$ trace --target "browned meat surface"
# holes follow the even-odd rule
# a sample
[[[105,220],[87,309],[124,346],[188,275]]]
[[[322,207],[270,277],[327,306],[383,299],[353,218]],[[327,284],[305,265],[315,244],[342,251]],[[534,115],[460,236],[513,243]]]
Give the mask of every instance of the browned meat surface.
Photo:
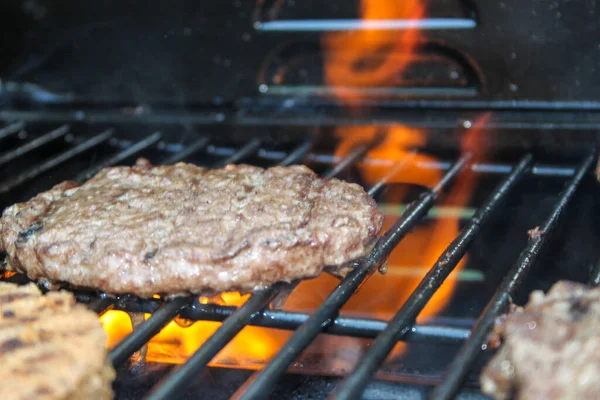
[[[113,395],[111,386],[116,374],[108,359],[105,348],[106,336],[96,314],[76,303],[74,297],[68,292],[52,292],[44,297],[34,284],[19,286],[0,282],[0,374],[3,382],[0,386],[0,398],[6,400],[24,400],[37,399],[68,400],[111,399]]]
[[[497,331],[503,343],[501,349],[484,370],[481,381],[483,391],[496,399],[509,399],[514,394],[515,399],[543,399],[547,400],[592,399],[600,399],[600,288],[589,288],[583,285],[564,281],[558,283],[545,295],[539,291],[533,292],[527,305],[507,315],[497,326]]]
[[[5,210],[0,221],[0,249],[6,251],[9,268],[26,274],[33,280],[61,281],[112,293],[131,293],[147,298],[157,293],[168,295],[236,290],[249,291],[276,283],[318,276],[325,266],[336,266],[368,254],[383,224],[383,216],[375,202],[360,186],[333,179],[321,179],[305,166],[263,168],[244,165],[230,165],[220,169],[207,169],[184,163],[168,166],[152,166],[146,162],[132,167],[106,168],[80,187],[71,182],[64,182],[26,202],[14,205]]]

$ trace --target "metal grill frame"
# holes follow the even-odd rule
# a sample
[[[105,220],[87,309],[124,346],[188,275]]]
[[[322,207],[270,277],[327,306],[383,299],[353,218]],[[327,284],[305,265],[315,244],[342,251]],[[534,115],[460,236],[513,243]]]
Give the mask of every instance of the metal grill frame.
[[[446,377],[432,392],[431,399],[449,399],[455,396],[470,369],[485,348],[487,338],[496,317],[505,310],[571,200],[585,175],[592,169],[596,156],[595,149],[575,168],[533,165],[533,155],[527,154],[514,166],[470,163],[471,155],[465,154],[447,169],[443,177],[434,188],[422,194],[381,237],[370,255],[353,263],[353,268],[321,305],[311,314],[271,310],[267,308],[282,287],[290,285],[279,284],[268,289],[256,292],[240,307],[200,304],[197,297],[187,297],[164,301],[157,299],[142,300],[129,296],[114,297],[75,291],[76,297],[100,315],[111,309],[150,313],[151,317],[139,326],[108,354],[115,367],[123,363],[177,316],[190,320],[223,321],[222,325],[185,363],[177,367],[151,390],[147,398],[152,400],[176,398],[187,384],[205,368],[215,355],[247,325],[279,328],[295,331],[276,356],[262,370],[255,373],[232,397],[239,399],[265,398],[293,361],[322,333],[375,339],[364,358],[331,394],[332,399],[350,399],[359,397],[397,341],[463,344],[460,351],[448,367]],[[540,227],[540,235],[533,235],[472,329],[443,326],[421,326],[415,323],[417,316],[468,250],[473,238],[518,182],[528,173],[565,177],[569,179],[552,212]],[[465,168],[507,175],[442,254],[391,321],[341,317],[339,311],[357,289],[386,259],[394,248],[425,215]],[[103,143],[114,135],[111,129],[102,132],[0,184],[0,193],[4,194]],[[95,164],[76,176],[77,181],[83,181],[101,169],[121,162],[157,144],[161,139],[161,133],[155,132],[134,143],[127,148]],[[70,127],[63,125],[0,156],[0,163],[8,162],[67,134]],[[359,162],[376,143],[377,139],[357,147],[325,173],[323,177],[333,177]],[[254,138],[215,165],[217,167],[241,161],[258,153],[262,144],[261,139]],[[207,148],[211,138],[200,137],[180,152],[166,158],[163,163],[168,164],[180,161]],[[312,142],[304,141],[278,161],[278,165],[289,165],[300,162],[308,156]],[[25,127],[25,122],[17,121],[0,128],[0,139],[15,135]],[[370,189],[369,194],[374,195],[384,188],[389,174]],[[592,285],[600,283],[600,261],[589,280]],[[23,283],[23,278],[18,275],[7,280]]]

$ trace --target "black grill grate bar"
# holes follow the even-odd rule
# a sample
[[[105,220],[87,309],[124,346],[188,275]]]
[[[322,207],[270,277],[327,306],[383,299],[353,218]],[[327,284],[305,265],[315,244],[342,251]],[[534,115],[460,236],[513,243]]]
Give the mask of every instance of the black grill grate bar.
[[[471,218],[468,223],[446,249],[390,322],[387,327],[375,340],[370,346],[368,351],[356,368],[342,383],[332,395],[332,398],[341,399],[349,399],[358,398],[394,346],[408,331],[421,311],[460,261],[480,229],[508,196],[510,192],[527,172],[532,163],[532,155],[528,153],[517,165],[512,172],[495,190],[492,194]]]
[[[79,173],[74,180],[78,182],[82,182],[92,177],[104,168],[115,165],[136,154],[148,148],[156,143],[161,139],[162,135],[160,132],[156,132],[137,142],[109,158],[98,163]]]
[[[530,173],[535,176],[546,177],[557,177],[568,178],[573,176],[576,172],[576,168],[568,166],[553,165],[543,164],[536,164],[531,168]],[[513,164],[505,163],[473,163],[470,168],[478,174],[499,175],[509,175],[513,168]],[[415,164],[420,168],[445,172],[449,170],[453,164],[448,161],[422,161]],[[334,165],[338,159],[337,155],[325,154],[309,153],[306,158],[311,162],[323,165]],[[372,161],[368,156],[363,160],[367,163]]]
[[[453,344],[461,343],[471,333],[469,328],[456,326],[428,324],[429,325],[414,325],[402,340],[408,342],[419,342]],[[374,338],[386,328],[387,321],[367,318],[337,317],[324,329],[323,333],[345,336],[368,338]],[[310,314],[288,311],[262,310],[248,325],[287,330],[295,330],[309,319]],[[201,304],[195,303],[193,307],[187,307],[180,313],[179,317],[192,321],[209,321],[222,322],[235,313],[238,308],[234,306],[223,306],[212,304]],[[156,299],[143,300],[137,299],[120,299],[114,306],[115,310],[153,314],[163,304],[162,300]],[[89,308],[95,303],[90,303]]]
[[[458,174],[470,158],[470,155],[464,155],[442,179],[435,189],[421,196],[419,200],[411,204],[406,211],[380,239],[371,254],[366,258],[357,262],[356,266],[325,300],[309,318],[306,322],[297,329],[281,350],[269,363],[263,370],[256,373],[234,394],[234,398],[241,399],[247,399],[266,398],[272,389],[276,380],[282,376],[289,366],[316,337],[326,327],[331,324],[341,308],[358,288],[385,259],[400,241],[428,211],[433,205],[440,194]]]
[[[165,165],[170,165],[184,160],[194,154],[204,149],[208,146],[210,139],[207,137],[201,137],[187,146],[181,151],[176,153],[160,162],[160,164]]]
[[[19,121],[6,126],[2,128],[0,128],[0,139],[3,139],[19,132],[24,129],[25,125],[23,121]]]
[[[0,166],[5,164],[21,156],[57,139],[66,135],[69,131],[70,127],[68,125],[64,125],[22,145],[0,156]]]
[[[383,135],[378,135],[372,140],[366,143],[357,146],[347,155],[329,171],[322,176],[325,178],[331,178],[336,176],[350,167],[354,165],[361,160],[364,159],[368,151],[381,142]]]
[[[219,168],[229,164],[234,164],[258,152],[260,149],[262,143],[259,138],[254,138],[235,152],[225,159],[215,164],[213,168]]]
[[[178,315],[186,307],[193,301],[193,298],[187,297],[179,297],[165,303],[147,320],[142,324],[136,328],[134,332],[126,337],[113,349],[109,352],[109,358],[115,367],[120,365],[152,338],[165,326]]]
[[[368,190],[368,194],[373,197],[383,190],[390,179],[400,171],[407,165],[409,161],[414,159],[418,153],[415,150],[404,157],[401,161],[397,163],[391,168],[389,173],[381,180]]]
[[[527,245],[505,277],[500,286],[488,304],[475,325],[469,338],[463,345],[457,355],[448,367],[444,381],[436,387],[432,394],[431,398],[436,400],[441,399],[449,399],[453,397],[475,361],[480,354],[482,349],[486,348],[487,337],[497,316],[506,309],[512,297],[518,289],[520,284],[531,268],[545,242],[552,233],[559,219],[573,197],[580,183],[595,161],[596,156],[594,150],[583,162],[572,179],[571,179],[560,197],[551,214],[539,229],[540,235],[530,235]]]
[[[223,323],[209,338],[188,360],[188,361],[180,366],[156,386],[147,398],[148,400],[171,399],[177,398],[185,392],[181,389],[199,374],[202,370],[218,352],[244,328],[256,315],[261,310],[266,307],[276,294],[274,287],[263,291],[256,292],[235,312],[228,318]]]
[[[106,297],[99,297],[87,305],[88,309],[92,310],[101,316],[110,310],[114,308],[114,300],[110,298]]]
[[[92,137],[67,151],[60,154],[18,175],[9,181],[5,182],[0,185],[0,193],[5,193],[26,182],[37,177],[42,174],[63,163],[96,146],[109,139],[113,133],[111,129]]]
[[[306,141],[296,148],[276,165],[283,166],[287,166],[295,164],[302,161],[312,146],[312,141]]]

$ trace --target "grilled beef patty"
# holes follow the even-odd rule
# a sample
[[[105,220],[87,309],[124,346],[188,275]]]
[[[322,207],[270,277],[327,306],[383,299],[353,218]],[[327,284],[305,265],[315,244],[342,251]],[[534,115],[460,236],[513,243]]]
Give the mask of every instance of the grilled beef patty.
[[[145,161],[134,166],[106,168],[81,186],[71,182],[64,182],[26,202],[7,207],[0,221],[0,250],[7,252],[8,269],[27,274],[33,280],[61,281],[112,293],[131,293],[145,298],[156,294],[170,295],[235,290],[250,291],[280,282],[318,276],[325,266],[337,266],[368,254],[383,224],[383,216],[375,202],[360,186],[335,179],[321,179],[305,166],[262,168],[245,165],[229,165],[221,169],[208,169],[184,163],[168,166],[153,166]]]
[[[519,308],[499,321],[496,332],[503,342],[501,349],[484,370],[481,380],[483,392],[497,399],[509,399],[514,394],[516,399],[543,399],[547,400],[592,399],[600,399],[600,288],[589,288],[581,284],[563,281],[556,283],[546,295],[539,291],[533,292],[528,303],[524,308]]]
[[[44,296],[34,284],[19,286],[7,283],[0,283],[0,372],[3,382],[0,386],[0,398],[5,400],[18,399],[28,400],[33,399],[72,400],[111,399],[113,395],[111,385],[116,373],[108,359],[105,348],[106,336],[96,314],[76,303],[72,294],[64,292],[51,292]]]

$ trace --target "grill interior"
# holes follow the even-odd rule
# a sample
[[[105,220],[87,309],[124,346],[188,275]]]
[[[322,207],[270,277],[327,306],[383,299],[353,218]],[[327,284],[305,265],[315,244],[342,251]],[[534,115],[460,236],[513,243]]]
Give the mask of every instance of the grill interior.
[[[153,315],[110,352],[110,358],[120,371],[116,384],[117,398],[171,399],[177,396],[193,398],[265,398],[269,395],[288,398],[324,398],[333,393],[339,398],[383,398],[390,393],[444,399],[459,393],[459,398],[484,398],[477,390],[477,376],[482,362],[490,355],[485,349],[488,334],[496,316],[504,311],[511,300],[522,304],[532,289],[548,289],[558,278],[593,283],[600,281],[593,238],[598,234],[593,210],[598,192],[592,173],[596,153],[581,140],[577,148],[556,152],[532,146],[523,135],[520,152],[507,134],[503,144],[509,151],[499,151],[494,162],[473,164],[470,157],[436,139],[417,151],[435,152],[441,161],[427,167],[442,170],[444,175],[434,188],[414,187],[395,217],[395,222],[384,232],[373,252],[356,266],[315,309],[300,311],[268,307],[287,284],[254,293],[241,308],[199,303],[198,298],[156,299],[147,300],[74,290],[78,299],[100,314],[112,309]],[[263,166],[305,163],[322,176],[341,178],[362,183],[356,166],[376,143],[364,141],[341,159],[333,154],[336,143],[326,128],[289,126],[268,128],[248,124],[245,129],[229,129],[225,126],[162,123],[156,126],[123,122],[29,121],[6,119],[0,127],[0,164],[4,172],[0,184],[1,207],[25,200],[67,178],[83,181],[105,166],[133,163],[140,155],[157,164],[185,161],[211,167],[242,162]],[[479,184],[467,211],[461,219],[461,234],[449,244],[408,301],[387,320],[365,315],[340,313],[340,309],[369,278],[405,236],[442,210],[438,205],[457,178],[469,168],[477,173]],[[126,361],[176,316],[193,321],[223,321],[221,326],[186,363],[176,367],[147,365],[142,372],[132,370]],[[246,325],[276,328],[293,332],[285,348],[257,372],[204,367]],[[323,334],[367,339],[362,359],[353,371],[339,371],[305,374],[306,362],[295,362]],[[470,255],[467,270],[483,279],[461,280],[450,302],[442,314],[423,325],[414,322],[421,309],[468,250]],[[381,204],[389,208],[383,196],[397,187],[384,179],[367,189]],[[401,360],[384,360],[398,340],[411,344]],[[5,276],[4,280],[25,284],[26,276]],[[527,236],[526,231],[538,226],[543,234]],[[431,358],[439,358],[437,367]]]

